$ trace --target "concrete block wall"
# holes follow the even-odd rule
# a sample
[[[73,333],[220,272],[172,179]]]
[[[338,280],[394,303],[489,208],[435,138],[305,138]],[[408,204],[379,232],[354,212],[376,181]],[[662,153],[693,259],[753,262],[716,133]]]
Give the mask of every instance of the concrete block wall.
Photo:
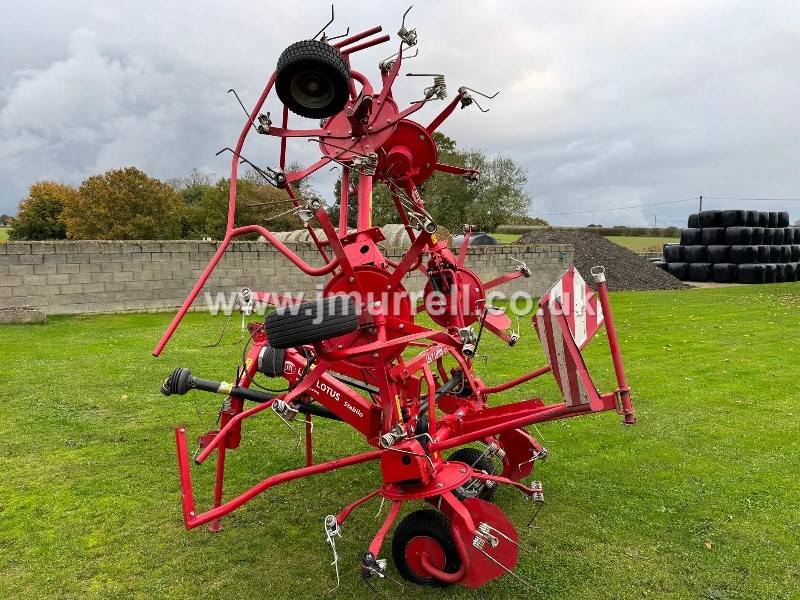
[[[47,315],[168,310],[179,307],[218,248],[218,242],[178,241],[45,241],[41,242],[10,242],[0,245],[0,308],[19,306],[36,306]],[[193,305],[195,309],[206,310],[204,291],[230,293],[247,286],[255,290],[296,294],[300,292],[313,299],[329,277],[312,278],[304,274],[266,242],[233,242]],[[572,246],[560,245],[471,247],[465,264],[485,282],[512,271],[515,263],[509,258],[511,254],[528,263],[533,277],[517,279],[502,288],[509,294],[522,290],[538,298],[573,262]],[[321,266],[323,262],[314,246],[299,244],[289,246],[311,266]],[[404,284],[411,293],[424,288],[425,278],[416,271]],[[398,249],[384,252],[389,259],[400,261],[405,251]]]

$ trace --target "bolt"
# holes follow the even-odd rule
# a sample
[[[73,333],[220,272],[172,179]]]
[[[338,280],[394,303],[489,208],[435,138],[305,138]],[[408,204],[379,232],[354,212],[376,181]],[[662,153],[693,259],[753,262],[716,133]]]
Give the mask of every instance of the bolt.
[[[391,285],[387,284],[386,287],[387,290],[391,290]]]
[[[466,470],[462,468],[458,471],[463,474],[466,473]]]
[[[341,349],[339,350],[343,349],[343,345],[342,344],[338,344],[340,345],[337,345],[337,349]]]
[[[391,119],[388,119],[387,117],[386,122],[388,124],[392,123],[391,122]]]
[[[475,287],[477,288],[474,288],[474,292],[477,293],[479,293],[479,288]]]
[[[190,517],[194,517],[195,516],[195,512],[194,511],[190,511],[189,515]]]
[[[444,484],[443,483],[439,483],[435,486],[438,488],[443,488],[444,486]]]
[[[330,135],[331,133],[331,131],[329,130],[327,130],[327,134]]]
[[[400,323],[402,324],[399,324],[399,329],[402,329],[400,330],[404,329],[404,324]]]
[[[352,283],[356,280],[355,279],[354,277],[350,277],[349,280],[350,283]]]
[[[372,131],[373,127],[371,125],[367,127],[368,132],[369,131]]]
[[[352,135],[352,130],[349,130],[348,133],[348,135]]]
[[[420,135],[419,138],[422,142],[423,141],[425,140],[425,136],[424,135]]]
[[[425,168],[430,168],[431,164],[428,162],[426,162],[425,166],[427,167]]]
[[[350,137],[351,142],[352,141],[354,141],[357,139],[354,137]]]
[[[373,353],[373,355],[371,355],[375,358],[378,358],[379,356],[379,354],[377,353]]]
[[[185,433],[185,428],[180,428],[180,433]]]

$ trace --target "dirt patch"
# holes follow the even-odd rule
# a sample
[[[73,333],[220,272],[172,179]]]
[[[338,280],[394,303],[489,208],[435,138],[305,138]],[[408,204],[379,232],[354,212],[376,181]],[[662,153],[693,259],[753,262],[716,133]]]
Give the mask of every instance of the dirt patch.
[[[543,229],[530,232],[521,237],[517,244],[537,243],[548,244],[571,244],[574,248],[574,265],[588,282],[591,282],[590,269],[599,265],[605,266],[608,287],[609,291],[639,291],[687,289],[689,286],[631,251],[591,232]]]

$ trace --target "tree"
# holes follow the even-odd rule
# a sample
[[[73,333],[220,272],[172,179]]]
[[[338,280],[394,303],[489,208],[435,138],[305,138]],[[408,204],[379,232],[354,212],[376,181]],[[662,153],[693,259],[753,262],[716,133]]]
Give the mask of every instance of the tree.
[[[9,240],[40,240],[67,239],[67,227],[63,215],[65,205],[77,198],[77,191],[72,187],[65,184],[49,181],[40,181],[30,186],[28,197],[19,203],[17,216],[13,221],[12,229],[9,233]]]
[[[75,197],[65,204],[64,216],[67,226],[67,237],[71,239],[178,239],[181,235],[181,220],[185,212],[184,203],[180,195],[168,185],[133,167],[111,171],[90,177],[81,184]]]
[[[0,226],[5,227],[6,227],[10,226],[13,219],[10,215],[5,214],[1,214],[3,215],[0,215]]]
[[[421,192],[427,208],[437,222],[450,230],[459,230],[462,224],[473,224],[478,230],[491,231],[515,218],[525,217],[532,200],[524,188],[527,182],[527,174],[524,168],[510,157],[501,155],[489,159],[481,149],[459,151],[454,140],[439,132],[434,132],[433,136],[439,150],[438,162],[482,171],[478,182],[471,182],[463,178],[437,172],[422,187]]]

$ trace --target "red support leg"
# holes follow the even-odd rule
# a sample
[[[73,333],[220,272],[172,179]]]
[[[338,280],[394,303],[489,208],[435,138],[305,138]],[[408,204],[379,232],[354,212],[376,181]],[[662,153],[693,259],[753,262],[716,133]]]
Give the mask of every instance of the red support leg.
[[[309,467],[313,465],[313,456],[312,443],[313,445],[312,434],[313,428],[311,419],[311,415],[306,415],[305,432],[306,454],[306,466]]]
[[[218,456],[216,468],[216,473],[214,495],[214,502],[213,507],[216,508],[222,505],[222,499],[224,475],[224,469],[226,453],[226,446],[223,442],[218,449]],[[209,526],[209,530],[212,532],[218,532],[222,530],[222,527],[219,519],[215,519]]]

